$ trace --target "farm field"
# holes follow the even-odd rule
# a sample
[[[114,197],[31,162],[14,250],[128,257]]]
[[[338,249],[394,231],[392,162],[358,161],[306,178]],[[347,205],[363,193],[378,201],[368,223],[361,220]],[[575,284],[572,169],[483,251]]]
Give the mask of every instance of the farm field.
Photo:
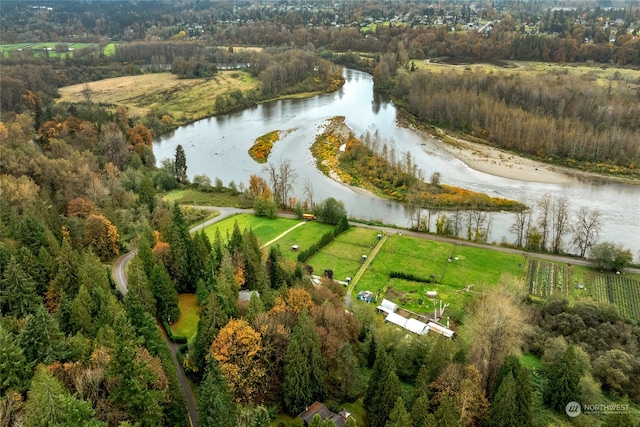
[[[523,278],[530,294],[541,299],[560,297],[573,301],[586,298],[597,302],[614,304],[621,315],[636,320],[640,319],[640,276],[632,274],[611,274],[601,273],[588,267],[545,260],[466,246],[462,244],[445,243],[394,234],[389,237],[356,285],[355,292],[368,290],[378,297],[390,299],[406,309],[420,313],[430,312],[434,309],[432,301],[426,297],[426,291],[438,291],[438,299],[449,305],[446,311],[454,319],[462,313],[465,303],[484,287],[496,284],[504,273]],[[379,231],[353,226],[306,261],[313,268],[314,274],[322,275],[325,270],[331,269],[336,280],[344,281],[348,277],[353,277],[361,267],[363,255],[369,255],[377,243]],[[240,214],[223,220],[206,228],[205,232],[212,242],[215,238],[215,230],[219,229],[224,242],[232,232],[236,220],[241,230],[252,228],[260,244],[265,244],[301,222],[299,220],[282,218],[270,219],[249,214]],[[304,250],[319,240],[322,235],[334,228],[330,225],[313,221],[297,227],[272,244],[279,245],[284,258],[295,260],[300,250]],[[422,281],[415,281],[393,277],[392,272],[410,273]],[[291,251],[293,245],[299,245],[299,251]]]
[[[615,305],[620,315],[635,320],[640,319],[640,279],[638,275],[605,273],[587,267],[530,259],[527,265],[526,280],[530,294],[545,299],[556,296],[567,297],[571,300],[589,298],[599,303],[609,303]]]
[[[368,290],[382,298],[390,299],[406,309],[421,313],[433,311],[433,304],[426,296],[426,291],[436,291],[440,300],[450,305],[453,312],[461,312],[465,302],[486,285],[494,285],[504,272],[521,278],[524,268],[524,258],[520,255],[508,254],[476,248],[397,235],[391,235],[356,287],[356,292]],[[424,280],[420,282],[391,277],[391,272],[401,272],[410,273]],[[463,291],[466,287],[470,292]]]
[[[296,260],[299,252],[305,250],[318,241],[323,234],[333,231],[334,226],[317,221],[311,221],[305,223],[305,224],[292,230],[280,239],[273,243],[273,245],[278,245],[284,257],[289,259]],[[291,248],[294,245],[298,245],[298,251],[292,251]]]
[[[334,275],[334,279],[343,281],[348,277],[353,277],[360,267],[362,262],[362,255],[368,255],[377,242],[378,231],[364,228],[360,228],[352,226],[349,230],[342,233],[336,237],[334,241],[323,248],[306,262],[313,267],[314,274],[322,275],[325,269],[331,269]],[[316,241],[322,236],[318,235]]]
[[[82,91],[87,87],[92,91],[92,98],[94,102],[114,105],[125,105],[130,111],[131,115],[146,115],[154,108],[160,108],[172,115],[177,124],[183,124],[214,115],[216,98],[221,95],[227,95],[237,90],[244,92],[256,88],[257,82],[248,72],[233,70],[221,70],[212,79],[179,79],[175,74],[167,73],[157,73],[120,77],[64,87],[59,89],[60,97],[59,102],[79,103],[83,101]]]
[[[19,51],[30,50],[32,56],[37,57],[47,55],[50,57],[60,57],[64,58],[68,57],[72,57],[75,50],[81,49],[89,47],[95,50],[100,49],[99,45],[95,43],[70,43],[47,42],[43,43],[27,43],[5,44],[0,45],[0,50],[6,59],[9,57],[11,51]],[[115,54],[115,43],[109,43],[101,49],[105,56],[111,56]],[[62,52],[56,52],[56,45],[66,45],[69,50]]]
[[[256,216],[252,214],[238,214],[215,223],[205,228],[205,233],[212,243],[215,239],[216,230],[219,230],[223,242],[227,242],[227,237],[232,234],[235,223],[237,222],[241,232],[248,228],[252,229],[258,240],[261,245],[266,243],[273,239],[288,229],[296,225],[300,220],[284,218],[280,218],[270,219]]]
[[[439,63],[441,62],[414,61],[414,66],[418,69],[423,69],[438,73],[445,72],[462,72],[466,69],[481,70],[487,72],[492,72],[509,76],[518,76],[522,78],[533,79],[542,74],[567,75],[579,77],[590,84],[594,84],[602,86],[623,84],[637,86],[637,71],[632,69],[571,64],[559,64],[522,61],[502,61],[496,64],[490,64],[482,61],[456,64]]]

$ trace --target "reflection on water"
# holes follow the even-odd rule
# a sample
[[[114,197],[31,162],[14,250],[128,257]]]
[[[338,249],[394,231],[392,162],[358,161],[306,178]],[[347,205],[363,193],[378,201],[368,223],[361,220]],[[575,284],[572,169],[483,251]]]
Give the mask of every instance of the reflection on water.
[[[182,144],[186,154],[189,177],[206,174],[212,181],[219,177],[226,184],[232,181],[247,184],[250,174],[264,175],[263,166],[253,161],[247,153],[257,137],[274,130],[296,129],[275,145],[268,162],[278,164],[281,160],[290,159],[297,175],[294,192],[298,199],[304,199],[303,183],[307,180],[312,183],[315,201],[330,197],[343,200],[351,216],[368,220],[377,220],[406,227],[411,223],[402,204],[379,199],[330,180],[318,171],[309,149],[325,120],[335,116],[345,116],[346,123],[359,135],[377,132],[381,138],[393,142],[399,156],[408,151],[427,177],[434,172],[440,172],[442,182],[495,196],[519,200],[533,207],[544,194],[569,198],[571,212],[575,213],[582,206],[600,210],[603,225],[600,235],[600,241],[613,241],[631,249],[636,260],[640,257],[640,187],[601,180],[576,181],[566,184],[545,184],[501,178],[473,170],[433,141],[405,128],[398,127],[396,121],[396,108],[387,96],[374,93],[371,75],[351,70],[345,70],[346,84],[337,92],[319,95],[309,99],[282,100],[259,105],[243,111],[203,120],[183,127],[154,143],[154,151],[159,164],[163,158],[174,158],[176,145]],[[490,241],[500,242],[504,238],[511,243],[516,238],[507,231],[513,222],[512,214],[497,213],[493,216]]]

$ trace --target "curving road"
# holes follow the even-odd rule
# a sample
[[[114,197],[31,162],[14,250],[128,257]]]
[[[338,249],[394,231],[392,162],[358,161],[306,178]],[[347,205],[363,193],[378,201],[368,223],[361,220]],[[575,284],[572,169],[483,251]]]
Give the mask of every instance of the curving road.
[[[176,368],[177,377],[187,404],[190,426],[197,427],[199,423],[196,400],[177,355],[179,345],[170,341],[163,326],[158,321],[158,324],[165,342],[169,348]],[[135,249],[121,256],[115,261],[112,274],[119,291],[124,297],[128,292],[128,282],[126,272],[126,267],[129,261],[133,259],[136,254]],[[214,218],[208,220],[190,229],[191,233],[204,229],[211,224],[233,215],[240,213],[246,213],[253,212],[253,209],[243,209],[222,207],[200,206],[195,206],[196,208],[220,212],[220,214]]]

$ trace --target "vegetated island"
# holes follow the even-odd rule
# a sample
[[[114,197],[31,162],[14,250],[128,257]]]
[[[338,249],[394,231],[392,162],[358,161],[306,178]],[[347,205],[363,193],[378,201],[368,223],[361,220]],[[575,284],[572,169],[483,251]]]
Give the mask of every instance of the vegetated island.
[[[317,136],[311,148],[318,168],[326,175],[335,180],[352,186],[366,189],[380,196],[408,203],[424,208],[453,209],[470,209],[492,211],[502,210],[511,211],[520,211],[527,208],[524,204],[514,200],[493,197],[480,193],[441,183],[437,172],[432,175],[429,182],[424,181],[423,173],[413,161],[409,152],[400,158],[396,156],[395,148],[380,140],[377,135],[368,134],[361,138],[357,138],[349,127],[345,124],[343,115],[327,120],[324,126],[324,131]]]
[[[249,154],[252,159],[259,163],[266,163],[267,160],[275,143],[281,139],[283,135],[281,130],[274,130],[256,138],[255,142],[248,151]],[[295,130],[296,129],[290,129],[285,132],[285,136]]]

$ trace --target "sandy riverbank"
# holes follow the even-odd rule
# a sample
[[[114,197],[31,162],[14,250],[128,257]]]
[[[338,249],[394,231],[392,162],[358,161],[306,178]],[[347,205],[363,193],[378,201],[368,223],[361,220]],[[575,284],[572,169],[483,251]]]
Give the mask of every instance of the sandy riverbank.
[[[455,145],[446,143],[438,139],[434,139],[437,145],[454,155],[469,167],[478,171],[496,176],[524,181],[561,184],[575,181],[581,172],[575,172],[523,157],[492,147],[483,144],[475,143],[455,137]]]

